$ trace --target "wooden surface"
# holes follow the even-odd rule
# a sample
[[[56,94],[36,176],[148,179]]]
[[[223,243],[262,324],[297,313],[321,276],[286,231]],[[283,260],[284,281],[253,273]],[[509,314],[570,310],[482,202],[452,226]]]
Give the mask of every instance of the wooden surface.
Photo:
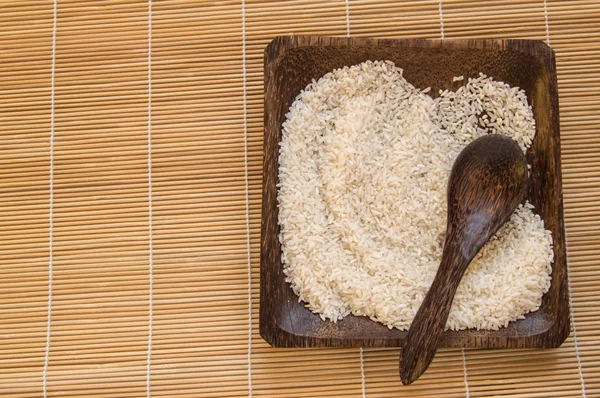
[[[547,397],[600,397],[600,251],[600,25],[600,4],[595,0],[504,0],[492,1],[448,0],[438,1],[342,0],[153,1],[150,14],[148,1],[112,0],[58,0],[55,9],[53,1],[0,1],[0,397],[113,397],[355,397]],[[560,348],[549,350],[522,349],[484,350],[440,349],[427,373],[412,386],[402,387],[398,378],[398,348],[272,349],[259,335],[259,269],[263,126],[263,49],[278,35],[348,36],[354,37],[451,39],[492,38],[549,40],[556,56],[560,112],[564,205],[573,316],[571,335]],[[153,294],[150,302],[150,261],[153,269]]]
[[[402,345],[407,331],[392,330],[365,317],[349,316],[336,323],[322,321],[318,315],[313,314],[300,303],[285,280],[282,270],[277,208],[278,154],[281,126],[292,102],[307,84],[336,68],[353,65],[369,60],[390,60],[403,69],[405,78],[418,88],[432,87],[432,92],[437,93],[439,89],[455,89],[464,83],[452,81],[455,76],[476,77],[480,72],[525,90],[536,120],[536,138],[527,154],[528,162],[532,165],[531,180],[526,197],[535,207],[545,221],[545,226],[552,231],[555,256],[552,287],[544,298],[540,310],[497,331],[447,331],[440,345],[447,347],[494,348],[517,347],[555,347],[563,341],[568,329],[568,296],[560,166],[560,144],[554,54],[543,42],[522,40],[474,40],[464,41],[378,40],[314,37],[278,37],[265,49],[265,122],[261,252],[261,336],[275,347],[353,347],[362,346],[381,347]]]

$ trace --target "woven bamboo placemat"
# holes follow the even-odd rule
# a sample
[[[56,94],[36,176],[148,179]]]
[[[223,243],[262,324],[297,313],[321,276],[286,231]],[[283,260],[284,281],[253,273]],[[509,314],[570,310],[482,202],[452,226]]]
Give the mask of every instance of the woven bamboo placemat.
[[[202,1],[49,0],[0,2],[0,396],[222,397],[418,397],[600,397],[600,71],[600,2],[593,0],[571,1],[371,1]],[[258,280],[262,139],[263,49],[274,36],[292,34],[379,37],[468,38],[533,38],[547,41],[556,50],[561,111],[562,156],[572,298],[572,336],[556,350],[442,350],[425,376],[411,387],[401,387],[397,374],[398,349],[320,349],[284,350],[270,348],[258,335]]]

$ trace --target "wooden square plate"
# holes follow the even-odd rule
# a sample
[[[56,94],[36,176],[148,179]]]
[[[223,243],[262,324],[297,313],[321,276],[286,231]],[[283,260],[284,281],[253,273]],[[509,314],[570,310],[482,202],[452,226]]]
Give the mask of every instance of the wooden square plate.
[[[541,308],[497,331],[474,330],[446,331],[441,345],[448,347],[492,348],[517,347],[558,347],[570,332],[566,257],[561,176],[558,101],[554,52],[541,41],[517,40],[482,40],[448,41],[412,39],[369,39],[306,37],[278,37],[265,49],[265,118],[260,293],[260,334],[270,344],[277,347],[324,347],[401,346],[406,332],[388,328],[365,317],[348,316],[337,323],[321,320],[319,316],[306,309],[285,281],[282,267],[277,205],[278,153],[282,124],[294,99],[310,82],[337,68],[354,65],[369,60],[390,60],[403,69],[405,78],[418,88],[431,87],[434,94],[440,89],[455,89],[465,82],[453,82],[453,76],[477,77],[480,72],[525,90],[536,121],[536,134],[533,144],[527,153],[528,162],[532,167],[527,197],[552,233],[555,259],[550,290],[543,298]]]

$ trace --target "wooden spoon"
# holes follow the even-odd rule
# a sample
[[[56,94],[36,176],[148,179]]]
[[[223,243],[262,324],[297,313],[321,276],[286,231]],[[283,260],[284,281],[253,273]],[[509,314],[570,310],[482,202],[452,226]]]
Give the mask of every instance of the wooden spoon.
[[[407,385],[412,383],[424,373],[435,356],[438,344],[442,337],[453,299],[460,282],[469,264],[483,246],[511,216],[522,199],[525,191],[527,179],[527,164],[523,153],[517,143],[507,136],[496,134],[491,134],[476,139],[461,152],[453,165],[448,185],[448,208],[446,236],[441,263],[434,280],[409,329],[400,357],[400,376],[403,384]]]

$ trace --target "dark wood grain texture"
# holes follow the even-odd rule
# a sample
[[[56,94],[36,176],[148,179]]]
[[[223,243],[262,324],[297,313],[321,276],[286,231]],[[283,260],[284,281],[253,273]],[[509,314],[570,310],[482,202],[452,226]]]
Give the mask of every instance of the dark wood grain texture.
[[[434,357],[443,334],[456,291],[470,263],[483,246],[508,220],[521,202],[525,193],[527,178],[527,165],[525,157],[518,144],[508,137],[496,134],[492,134],[476,139],[464,148],[454,162],[448,182],[447,200],[448,206],[446,235],[441,262],[433,282],[410,327],[400,356],[400,376],[403,384],[410,384],[419,378],[429,366]]]
[[[558,347],[570,332],[560,156],[559,113],[554,52],[542,42],[522,40],[480,40],[448,41],[413,39],[359,39],[300,36],[275,38],[265,50],[265,120],[261,241],[260,300],[260,334],[267,342],[276,347],[316,347],[401,346],[407,332],[388,328],[365,317],[349,316],[336,323],[323,321],[300,303],[285,280],[282,270],[277,204],[278,154],[281,126],[294,99],[307,84],[334,69],[371,60],[390,60],[403,69],[405,78],[418,88],[432,87],[433,94],[444,88],[455,89],[463,82],[452,82],[453,76],[475,77],[481,72],[525,90],[536,121],[536,138],[525,156],[532,167],[526,197],[535,207],[534,211],[541,215],[553,238],[555,261],[553,265],[551,289],[544,296],[539,310],[497,331],[469,330],[445,332],[439,346],[481,348]]]

